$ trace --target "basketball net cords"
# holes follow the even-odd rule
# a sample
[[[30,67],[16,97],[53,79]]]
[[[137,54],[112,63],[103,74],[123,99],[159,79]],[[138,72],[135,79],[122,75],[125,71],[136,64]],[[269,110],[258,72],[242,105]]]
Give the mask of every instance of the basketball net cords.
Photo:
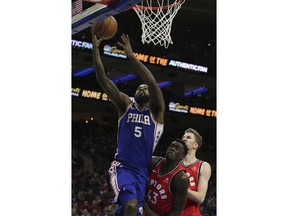
[[[170,35],[172,27],[172,22],[178,11],[181,7],[185,0],[171,0],[175,2],[170,5],[170,0],[157,0],[158,5],[156,10],[153,10],[152,0],[143,0],[140,5],[136,4],[133,8],[140,20],[142,25],[142,31],[141,40],[143,44],[152,42],[155,45],[160,44],[158,45],[163,46],[167,49],[170,44],[174,44]],[[164,1],[167,2],[164,5]],[[143,3],[146,2],[146,5]]]

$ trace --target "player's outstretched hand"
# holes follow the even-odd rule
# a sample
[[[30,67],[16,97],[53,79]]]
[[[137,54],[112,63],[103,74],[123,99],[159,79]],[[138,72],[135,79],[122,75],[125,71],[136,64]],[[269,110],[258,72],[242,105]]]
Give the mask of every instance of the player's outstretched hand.
[[[121,37],[122,43],[118,42],[118,45],[122,47],[124,50],[128,58],[134,57],[133,51],[130,43],[129,36],[124,34]]]
[[[97,25],[92,25],[91,28],[91,34],[93,47],[98,48],[99,48],[100,44],[102,40],[103,39],[99,39],[99,41],[95,33],[95,26]]]

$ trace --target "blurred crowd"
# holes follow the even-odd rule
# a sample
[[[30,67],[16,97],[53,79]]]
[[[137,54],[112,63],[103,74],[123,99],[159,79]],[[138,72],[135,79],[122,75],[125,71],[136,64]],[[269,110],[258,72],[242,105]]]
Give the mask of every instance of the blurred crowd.
[[[107,174],[105,173],[103,174],[95,172],[90,172],[86,170],[84,164],[80,162],[83,160],[80,155],[76,156],[76,154],[73,158],[73,162],[72,167],[73,167],[72,178],[72,215],[75,216],[110,216],[114,215],[114,212],[118,205],[112,203],[111,200],[112,195],[107,180]]]

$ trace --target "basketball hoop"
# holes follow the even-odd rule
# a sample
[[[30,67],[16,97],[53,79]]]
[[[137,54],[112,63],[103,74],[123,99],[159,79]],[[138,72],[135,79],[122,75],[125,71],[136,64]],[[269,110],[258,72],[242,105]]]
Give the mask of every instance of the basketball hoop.
[[[171,33],[172,23],[174,18],[181,7],[185,0],[143,0],[142,2],[133,6],[133,8],[140,20],[142,25],[142,34],[141,39],[143,44],[152,42],[155,45],[159,44],[160,46],[164,46],[167,50],[169,44],[173,44],[170,34]]]

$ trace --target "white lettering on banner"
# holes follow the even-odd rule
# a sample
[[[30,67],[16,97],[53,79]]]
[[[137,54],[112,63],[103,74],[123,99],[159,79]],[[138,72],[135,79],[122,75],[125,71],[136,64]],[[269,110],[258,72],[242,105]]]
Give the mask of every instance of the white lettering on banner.
[[[207,73],[208,71],[208,67],[201,66],[187,63],[173,60],[170,60],[169,65],[170,66],[178,67],[191,70]]]
[[[81,48],[92,49],[93,47],[92,43],[90,43],[83,41],[72,40],[72,46],[78,47]]]
[[[169,111],[173,111],[183,113],[188,113],[188,111],[187,110],[179,109],[171,107],[169,107]]]
[[[110,52],[104,51],[104,54],[111,56],[122,58],[126,59],[127,58],[126,55],[121,54],[113,52]]]

